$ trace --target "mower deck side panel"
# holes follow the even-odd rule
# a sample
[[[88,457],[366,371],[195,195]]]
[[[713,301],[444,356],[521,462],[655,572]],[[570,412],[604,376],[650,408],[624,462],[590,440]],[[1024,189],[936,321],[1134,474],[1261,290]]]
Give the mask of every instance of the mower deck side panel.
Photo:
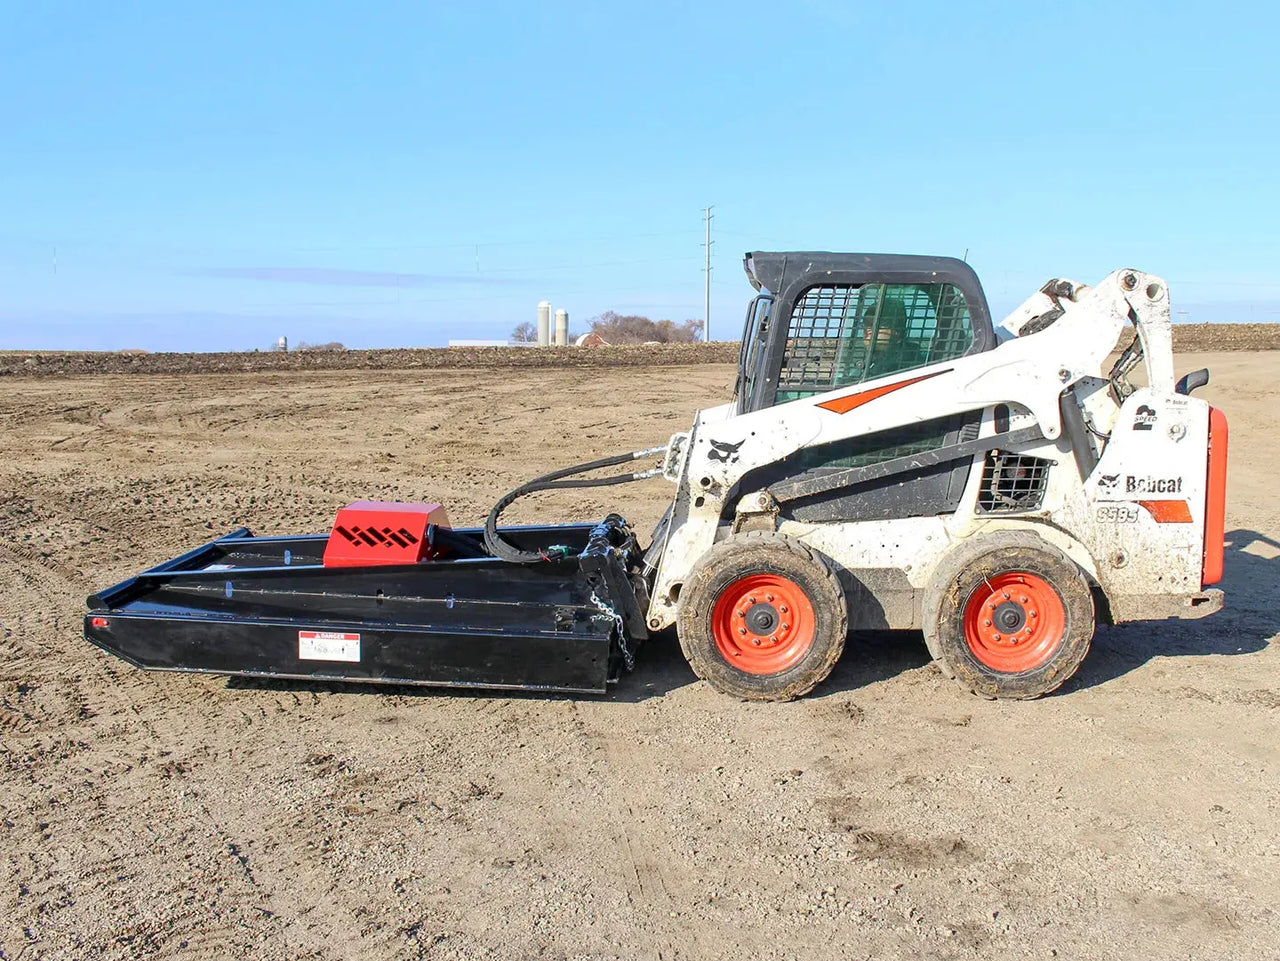
[[[86,638],[103,649],[142,669],[255,677],[579,693],[603,693],[608,686],[611,640],[607,626],[576,634],[447,630],[405,625],[370,626],[367,622],[344,624],[312,620],[309,631],[293,624],[234,617],[205,618],[159,614],[126,614],[109,616],[110,630],[86,628]],[[359,663],[301,658],[301,635],[312,632],[354,638],[360,653]]]
[[[619,557],[593,549],[606,524],[507,529],[508,538],[540,549],[564,545],[571,554],[542,564],[524,565],[467,554],[479,531],[453,531],[455,557],[408,564],[333,569],[321,565],[325,536],[255,538],[245,530],[232,533],[92,596],[84,622],[85,638],[106,651],[144,669],[263,677],[529,690],[543,692],[602,693],[621,668],[617,621],[601,604],[622,614],[634,600],[610,595],[629,583]]]

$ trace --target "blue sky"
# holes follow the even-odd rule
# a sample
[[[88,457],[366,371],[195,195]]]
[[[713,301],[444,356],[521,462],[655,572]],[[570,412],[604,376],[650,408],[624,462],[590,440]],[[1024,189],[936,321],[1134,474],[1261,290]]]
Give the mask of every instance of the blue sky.
[[[736,340],[750,291],[739,266],[745,249],[827,249],[964,255],[977,267],[998,317],[1053,275],[1091,281],[1122,265],[1150,270],[1169,279],[1178,320],[1280,320],[1280,93],[1273,42],[1280,29],[1276,7],[1241,4],[723,3],[309,3],[0,2],[0,348],[264,349],[278,336],[359,346],[443,344],[448,337],[500,337],[535,315],[539,299],[567,309],[575,330],[606,309],[680,319],[702,316],[702,207],[713,203],[712,337]]]

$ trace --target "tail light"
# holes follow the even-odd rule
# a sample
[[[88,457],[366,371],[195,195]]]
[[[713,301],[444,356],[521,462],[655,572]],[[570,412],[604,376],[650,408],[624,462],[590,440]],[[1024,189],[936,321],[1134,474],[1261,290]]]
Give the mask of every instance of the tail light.
[[[1227,473],[1228,427],[1226,415],[1217,408],[1210,407],[1209,418],[1204,543],[1202,570],[1202,588],[1217,583],[1223,575]]]

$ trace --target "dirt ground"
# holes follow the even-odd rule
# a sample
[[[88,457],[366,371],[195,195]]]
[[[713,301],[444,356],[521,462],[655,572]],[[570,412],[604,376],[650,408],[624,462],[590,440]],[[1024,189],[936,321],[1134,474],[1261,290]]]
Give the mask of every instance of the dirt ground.
[[[1226,611],[1206,621],[1102,628],[1079,676],[1057,695],[1031,703],[989,703],[962,692],[930,665],[919,634],[854,637],[832,679],[799,703],[738,704],[696,682],[669,636],[646,646],[637,670],[603,698],[479,696],[141,673],[86,644],[79,633],[85,595],[242,523],[261,533],[326,531],[336,507],[359,497],[442,500],[458,524],[477,523],[500,493],[546,468],[664,441],[697,408],[727,398],[735,374],[726,364],[633,370],[429,370],[11,378],[0,381],[0,838],[0,958],[626,959],[1280,957],[1280,651],[1280,536],[1273,420],[1280,393],[1280,352],[1178,356],[1179,371],[1210,365],[1209,398],[1228,411],[1232,428]],[[595,519],[616,506],[647,532],[670,489],[655,480],[634,488],[532,499],[523,519]]]

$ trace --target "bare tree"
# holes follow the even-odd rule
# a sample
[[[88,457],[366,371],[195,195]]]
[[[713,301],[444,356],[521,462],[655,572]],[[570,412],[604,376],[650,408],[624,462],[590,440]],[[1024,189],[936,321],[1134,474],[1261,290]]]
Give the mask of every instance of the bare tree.
[[[702,320],[686,320],[682,325],[668,319],[655,321],[647,317],[635,315],[621,315],[610,310],[590,320],[592,331],[598,334],[610,344],[634,344],[654,342],[663,343],[691,343],[700,340],[703,324]]]
[[[531,343],[536,341],[537,335],[537,331],[535,325],[530,322],[525,322],[516,326],[511,333],[510,338],[512,342],[519,343]]]

